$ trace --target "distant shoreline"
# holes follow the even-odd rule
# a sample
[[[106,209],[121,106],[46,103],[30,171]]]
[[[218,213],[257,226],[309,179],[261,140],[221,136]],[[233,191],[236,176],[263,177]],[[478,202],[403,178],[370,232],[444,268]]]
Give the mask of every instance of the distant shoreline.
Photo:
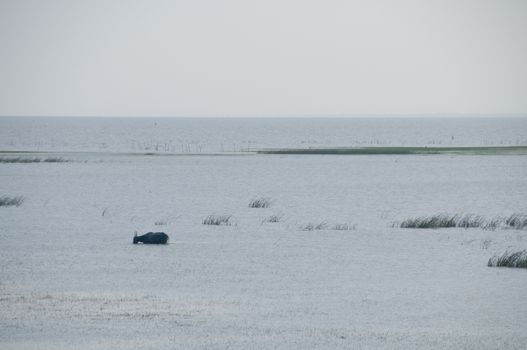
[[[281,154],[304,155],[431,155],[444,154],[467,155],[527,155],[527,146],[472,146],[470,147],[374,147],[340,148],[317,148],[295,149],[269,149],[256,151],[260,154]]]
[[[141,119],[152,120],[175,119],[275,119],[371,119],[463,119],[522,118],[527,119],[527,112],[509,113],[447,113],[431,112],[429,113],[411,113],[407,114],[401,113],[378,113],[370,114],[366,113],[350,114],[289,114],[249,115],[150,115],[59,115],[0,115],[0,119],[21,118],[29,119],[33,118],[64,119]]]
[[[0,157],[4,156],[29,156],[33,155],[37,156],[52,155],[56,156],[89,155],[128,156],[228,156],[271,155],[445,155],[527,155],[527,146],[478,146],[456,147],[409,147],[389,146],[387,147],[354,147],[320,148],[286,148],[246,150],[231,152],[199,153],[181,153],[159,152],[116,152],[62,151],[42,151],[20,150],[0,150]]]

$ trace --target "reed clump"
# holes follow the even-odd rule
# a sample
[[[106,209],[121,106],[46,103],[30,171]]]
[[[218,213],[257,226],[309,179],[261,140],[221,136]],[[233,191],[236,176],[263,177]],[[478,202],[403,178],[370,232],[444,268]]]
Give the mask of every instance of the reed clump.
[[[497,217],[489,219],[479,215],[469,214],[462,215],[458,214],[454,215],[442,214],[437,214],[437,215],[406,219],[397,226],[404,228],[432,229],[443,228],[451,228],[455,227],[462,228],[480,228],[488,230],[493,230],[500,228],[527,229],[527,215],[523,214],[513,214],[507,217]]]
[[[527,268],[527,249],[522,251],[515,252],[511,252],[505,251],[502,255],[493,257],[489,259],[488,264],[489,267],[510,267],[523,268]]]
[[[401,228],[445,228],[456,227],[459,220],[460,219],[458,215],[451,216],[444,214],[432,215],[434,216],[413,218],[404,220],[400,225]]]
[[[263,219],[262,222],[263,223],[267,222],[270,223],[278,223],[283,220],[283,215],[279,214],[275,214]]]
[[[267,197],[261,197],[263,198],[259,198],[251,200],[248,206],[251,208],[268,208],[270,207],[272,203],[272,199]]]
[[[527,215],[523,214],[521,214],[515,213],[517,214],[513,214],[510,216],[505,218],[504,221],[505,225],[510,228],[519,229],[523,229],[527,228]]]
[[[205,225],[212,225],[221,226],[219,225],[229,226],[232,224],[230,220],[231,220],[232,215],[226,215],[220,216],[210,215],[203,219],[202,224]]]
[[[25,200],[26,199],[22,196],[8,197],[10,196],[3,196],[1,197],[0,198],[0,207],[4,207],[13,206],[19,207]]]

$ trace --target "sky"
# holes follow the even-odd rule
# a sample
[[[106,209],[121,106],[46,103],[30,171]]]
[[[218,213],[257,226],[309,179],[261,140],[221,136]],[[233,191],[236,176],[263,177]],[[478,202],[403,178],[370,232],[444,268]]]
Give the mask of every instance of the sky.
[[[143,0],[82,0],[0,0],[0,116],[210,116],[276,116],[419,115],[449,113],[490,114],[527,113],[527,0],[344,0],[267,0],[263,1],[239,0]]]

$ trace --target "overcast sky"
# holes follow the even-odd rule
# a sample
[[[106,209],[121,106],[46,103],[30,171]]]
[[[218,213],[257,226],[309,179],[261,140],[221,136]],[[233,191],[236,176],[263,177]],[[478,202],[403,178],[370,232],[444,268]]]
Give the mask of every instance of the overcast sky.
[[[245,1],[155,0],[134,1],[128,0],[35,0],[0,0],[0,115],[223,116],[275,116],[452,113],[527,113],[527,0],[403,0],[334,1],[280,0]]]

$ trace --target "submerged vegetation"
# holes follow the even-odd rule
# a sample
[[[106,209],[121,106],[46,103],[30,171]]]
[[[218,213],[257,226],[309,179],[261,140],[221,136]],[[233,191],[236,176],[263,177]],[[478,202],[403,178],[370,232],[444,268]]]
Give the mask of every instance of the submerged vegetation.
[[[437,214],[430,216],[426,216],[415,218],[406,219],[398,225],[401,228],[431,229],[444,228],[452,228],[456,227],[463,228],[480,228],[489,230],[493,230],[502,227],[506,228],[523,229],[527,228],[527,215],[521,214],[514,214],[508,217],[499,217],[488,219],[478,215],[471,214],[459,215]]]
[[[325,221],[323,221],[317,224],[311,223],[307,223],[300,226],[299,229],[303,231],[324,230],[337,230],[341,231],[350,230],[354,230],[356,229],[356,225],[352,225],[345,223],[330,224]]]
[[[44,158],[34,157],[0,157],[0,163],[42,163],[40,162],[49,163],[61,163],[70,162],[72,161],[61,157],[48,157]]]
[[[300,226],[300,230],[304,231],[323,230],[328,228],[328,223],[324,221],[317,224],[311,223],[307,223]]]
[[[19,207],[24,202],[25,198],[22,196],[8,197],[10,196],[1,196],[0,199],[0,207],[14,206]]]
[[[505,252],[500,256],[495,256],[489,259],[488,264],[489,267],[510,267],[523,268],[527,268],[527,249],[522,251],[514,252]]]
[[[263,197],[262,198],[254,199],[250,201],[249,206],[251,208],[268,208],[271,206],[272,202],[271,198]]]
[[[233,215],[226,215],[220,216],[210,215],[203,219],[202,224],[205,225],[215,225],[219,226],[222,225],[229,226],[232,224],[230,220],[232,216]]]

